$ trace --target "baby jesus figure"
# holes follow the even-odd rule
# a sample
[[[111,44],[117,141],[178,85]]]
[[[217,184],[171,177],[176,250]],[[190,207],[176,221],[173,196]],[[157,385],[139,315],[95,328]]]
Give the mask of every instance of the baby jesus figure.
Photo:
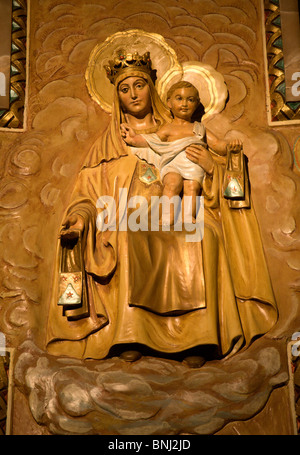
[[[192,222],[196,222],[196,197],[200,192],[205,172],[198,163],[198,156],[194,152],[193,146],[211,147],[218,155],[226,155],[228,145],[232,148],[241,147],[240,140],[229,142],[219,139],[205,128],[203,124],[192,119],[200,104],[200,99],[198,91],[190,82],[182,81],[173,85],[169,90],[167,96],[167,104],[170,109],[173,119],[171,123],[164,124],[155,134],[138,134],[126,123],[121,124],[121,134],[127,145],[133,147],[132,152],[143,159],[142,148],[149,148],[160,156],[159,167],[163,188],[163,194],[171,198],[178,195],[183,191],[183,205],[185,196],[190,196],[188,209],[184,208],[184,214],[192,217]],[[174,210],[167,214],[162,213],[162,219],[169,218],[171,226],[174,222]]]

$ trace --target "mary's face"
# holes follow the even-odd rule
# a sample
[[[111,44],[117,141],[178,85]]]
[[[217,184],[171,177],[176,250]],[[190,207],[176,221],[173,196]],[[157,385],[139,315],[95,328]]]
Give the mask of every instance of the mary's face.
[[[141,117],[148,114],[152,108],[150,92],[149,86],[146,80],[140,77],[130,76],[120,83],[118,87],[118,93],[121,105],[124,112],[137,117]]]

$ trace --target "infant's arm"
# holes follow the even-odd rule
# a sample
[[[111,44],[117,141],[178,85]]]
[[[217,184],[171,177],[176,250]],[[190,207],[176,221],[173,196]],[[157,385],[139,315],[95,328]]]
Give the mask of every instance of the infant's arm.
[[[227,142],[216,137],[211,131],[207,130],[206,129],[206,133],[207,143],[210,148],[218,154],[223,156],[224,155],[226,154],[227,150]]]
[[[120,125],[121,133],[122,138],[123,138],[127,145],[135,147],[146,147],[148,146],[147,142],[140,134],[136,134],[132,128],[128,125],[124,123]]]
[[[206,133],[207,143],[210,148],[218,154],[222,156],[226,155],[228,149],[237,151],[242,149],[242,142],[238,139],[230,141],[226,141],[218,138],[210,131],[206,129]]]
[[[160,140],[164,142],[169,140],[168,139],[170,134],[170,126],[169,124],[165,124],[158,130],[156,134],[160,139]]]

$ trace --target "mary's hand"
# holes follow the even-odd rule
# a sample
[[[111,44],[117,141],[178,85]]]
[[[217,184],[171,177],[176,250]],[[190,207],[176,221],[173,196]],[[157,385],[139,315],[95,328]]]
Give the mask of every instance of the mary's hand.
[[[78,214],[74,214],[67,217],[62,224],[62,228],[60,233],[60,237],[71,239],[76,238],[83,232],[85,224],[84,218],[80,215]]]
[[[186,156],[193,162],[201,166],[204,171],[209,175],[212,175],[214,167],[214,161],[209,151],[204,147],[200,145],[191,145],[186,148]]]

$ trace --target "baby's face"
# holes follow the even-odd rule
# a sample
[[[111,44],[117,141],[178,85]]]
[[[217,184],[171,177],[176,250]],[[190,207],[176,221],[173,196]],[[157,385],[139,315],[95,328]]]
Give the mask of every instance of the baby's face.
[[[193,114],[197,108],[199,104],[199,99],[195,90],[191,87],[185,87],[183,88],[179,88],[175,90],[167,102],[168,106],[175,117],[190,121]]]

